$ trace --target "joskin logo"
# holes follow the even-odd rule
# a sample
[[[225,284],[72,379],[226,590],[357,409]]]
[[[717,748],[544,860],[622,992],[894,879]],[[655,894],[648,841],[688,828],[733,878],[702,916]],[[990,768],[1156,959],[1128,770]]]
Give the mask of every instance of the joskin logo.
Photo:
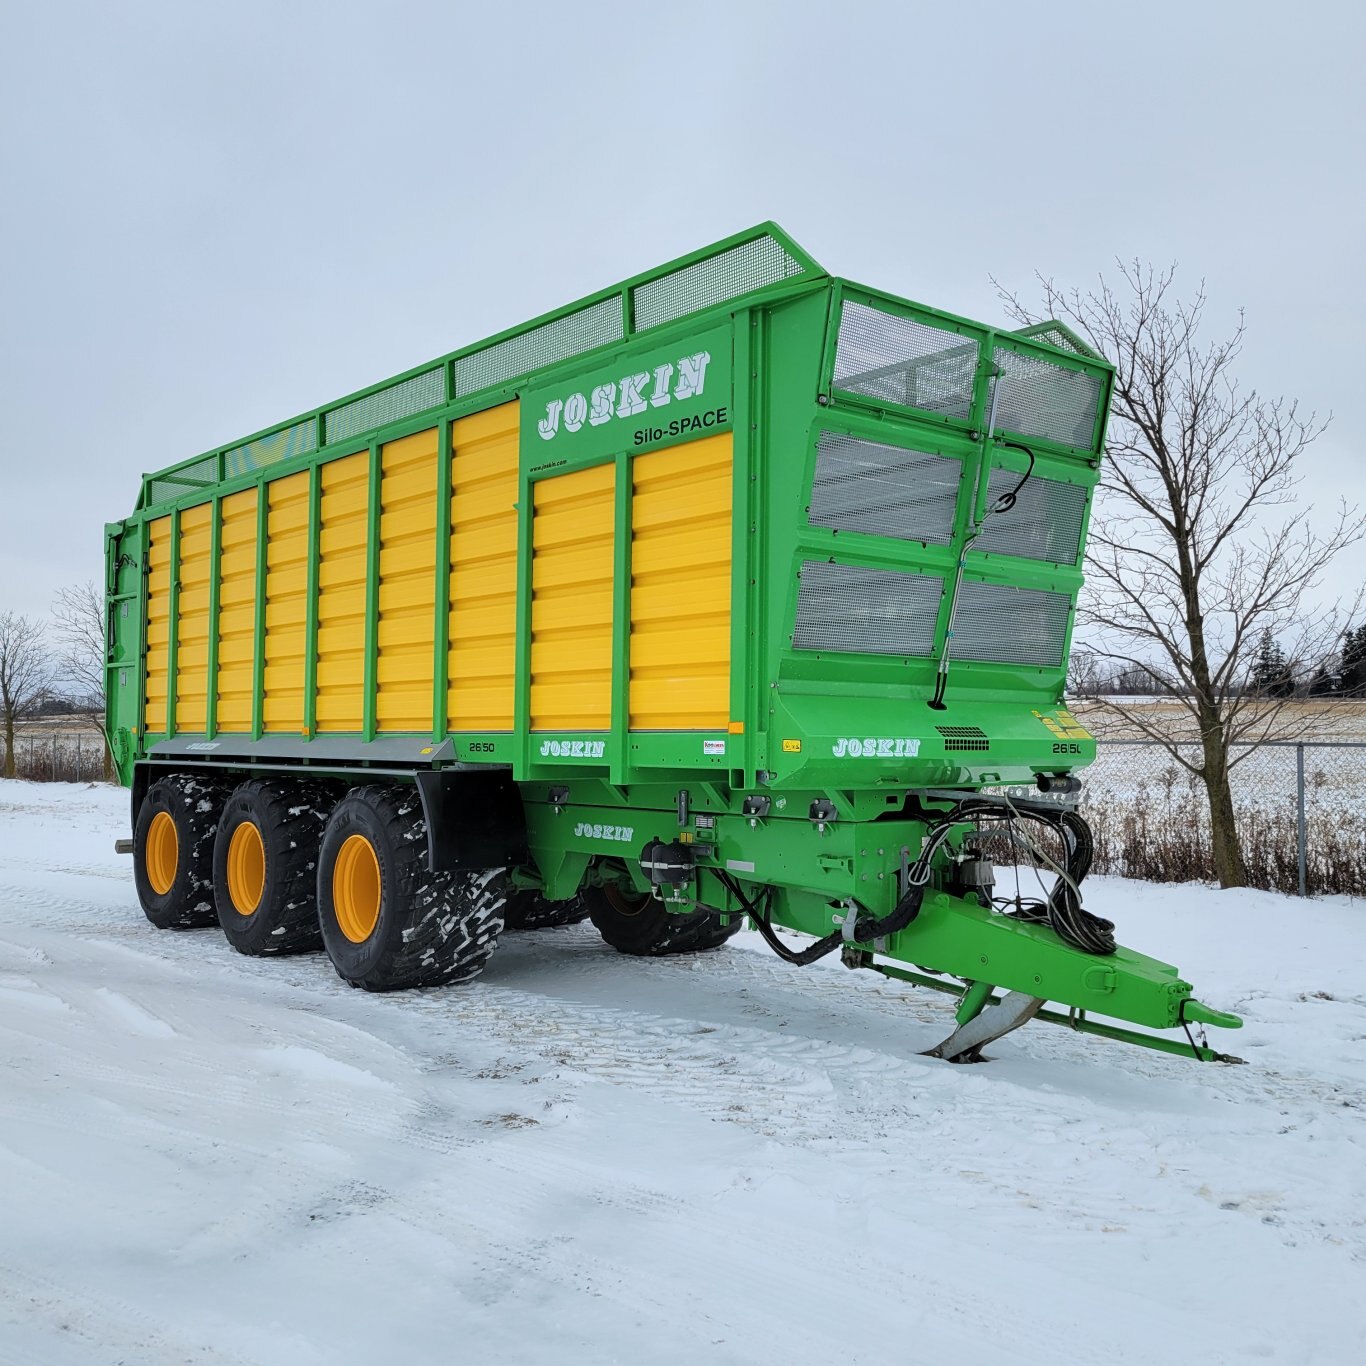
[[[547,401],[545,416],[538,421],[537,430],[542,440],[551,442],[563,431],[577,433],[587,424],[591,427],[599,427],[615,420],[634,418],[649,411],[703,396],[710,354],[705,350],[654,366],[652,371],[641,371],[596,385],[587,396],[581,391]]]
[[[919,738],[891,737],[841,737],[832,746],[833,757],[894,758],[918,756],[920,742]]]
[[[605,751],[605,740],[544,740],[540,747],[540,757],[564,757],[603,758]]]
[[[598,839],[616,842],[631,842],[634,832],[634,827],[581,822],[576,825],[574,832],[576,837]]]

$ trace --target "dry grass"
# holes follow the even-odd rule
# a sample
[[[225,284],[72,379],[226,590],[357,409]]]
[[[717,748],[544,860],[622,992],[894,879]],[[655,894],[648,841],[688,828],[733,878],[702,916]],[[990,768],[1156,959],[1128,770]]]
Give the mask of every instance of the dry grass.
[[[1299,700],[1287,704],[1281,715],[1282,726],[1292,739],[1308,741],[1366,741],[1366,699]],[[1189,711],[1179,702],[1160,698],[1126,700],[1125,707],[1147,719],[1167,737],[1193,742],[1197,736]],[[1100,739],[1146,739],[1143,731],[1098,700],[1077,700],[1069,704],[1073,713]]]

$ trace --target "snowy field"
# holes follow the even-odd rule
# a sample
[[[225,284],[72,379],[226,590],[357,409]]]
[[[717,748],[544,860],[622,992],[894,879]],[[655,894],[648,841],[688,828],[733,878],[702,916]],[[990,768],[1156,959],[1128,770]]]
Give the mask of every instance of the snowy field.
[[[217,931],[158,933],[138,911],[128,859],[111,850],[126,828],[123,792],[0,782],[0,1362],[39,1366],[79,1363],[461,1363],[898,1363],[1343,1363],[1366,1360],[1366,905],[1097,881],[1089,904],[1118,921],[1124,942],[1179,963],[1208,1004],[1244,1013],[1248,1028],[1211,1041],[1248,1059],[1249,1067],[1204,1066],[1035,1024],[994,1046],[990,1065],[958,1068],[918,1056],[951,1029],[949,1000],[834,967],[789,968],[746,934],[712,957],[638,962],[612,953],[589,927],[507,938],[478,983],[440,992],[373,998],[343,986],[322,956],[267,963],[234,955]]]

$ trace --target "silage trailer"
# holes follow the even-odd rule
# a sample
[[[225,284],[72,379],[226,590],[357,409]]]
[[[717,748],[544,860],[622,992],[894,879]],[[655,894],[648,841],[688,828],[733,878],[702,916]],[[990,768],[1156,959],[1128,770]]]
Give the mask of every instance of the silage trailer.
[[[1064,706],[1063,691],[1085,536],[1106,430],[1113,369],[1059,322],[1003,331],[834,277],[771,222],[235,443],[145,476],[133,514],[106,527],[109,743],[131,800],[136,888],[149,920],[167,929],[219,923],[235,949],[257,955],[325,948],[342,979],[371,990],[440,986],[478,974],[506,924],[549,924],[589,916],[606,943],[631,956],[716,950],[747,920],[794,965],[839,952],[845,963],[957,995],[957,1026],[936,1055],[973,1061],[986,1043],[1034,1016],[1204,1059],[1220,1058],[1192,1029],[1240,1022],[1197,1001],[1174,967],[1121,947],[1080,899],[1093,845],[1075,797],[1096,742]]]

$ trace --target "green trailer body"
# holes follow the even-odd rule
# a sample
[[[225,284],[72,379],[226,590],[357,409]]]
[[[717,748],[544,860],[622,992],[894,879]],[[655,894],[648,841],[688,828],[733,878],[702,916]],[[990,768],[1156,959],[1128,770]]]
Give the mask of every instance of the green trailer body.
[[[1057,1001],[1080,1029],[1094,1013],[1157,1030],[1187,1027],[1179,1041],[1132,1037],[1212,1058],[1188,1037],[1191,1023],[1237,1024],[1197,1003],[1174,968],[1125,949],[1086,949],[1048,914],[1004,914],[983,885],[982,827],[1030,818],[1059,836],[1060,896],[1067,901],[1068,797],[1096,742],[1064,707],[1063,689],[1090,506],[1103,451],[1113,370],[1059,323],[1006,332],[833,277],[771,222],[244,440],[144,477],[134,513],[107,528],[109,740],[137,822],[152,785],[179,775],[225,790],[236,782],[395,785],[420,796],[426,865],[433,878],[508,867],[513,886],[559,904],[596,889],[664,904],[675,920],[706,912],[723,927],[742,915],[837,946],[847,961],[960,993],[965,1026],[1002,990],[1032,1002]]]

